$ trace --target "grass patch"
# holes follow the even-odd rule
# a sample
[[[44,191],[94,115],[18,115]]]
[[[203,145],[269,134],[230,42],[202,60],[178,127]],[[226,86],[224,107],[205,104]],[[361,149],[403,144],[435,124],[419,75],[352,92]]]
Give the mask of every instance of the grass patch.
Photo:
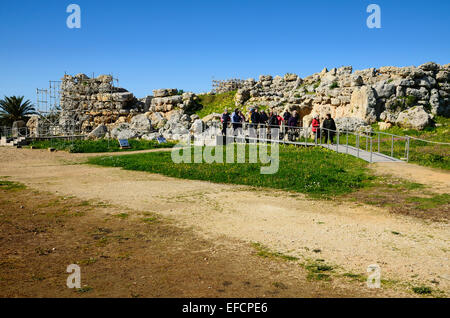
[[[274,258],[281,259],[287,261],[296,261],[299,259],[296,257],[284,254],[279,252],[275,252],[271,251],[265,246],[260,243],[252,243],[252,246],[256,249],[257,253],[258,256],[266,258]]]
[[[90,257],[92,258],[82,260],[78,262],[78,265],[89,265],[93,264],[97,262],[97,260],[98,259]]]
[[[417,140],[411,139],[410,144],[409,162],[416,163],[420,165],[450,170],[450,146],[446,145],[432,144]],[[404,129],[397,126],[394,126],[382,132],[384,132],[401,136],[409,136],[431,141],[439,142],[450,143],[450,118],[438,116],[434,119],[437,125],[434,127],[428,127],[421,131],[410,129]],[[397,158],[404,157],[405,147],[405,140],[396,140],[394,143],[394,154]],[[388,136],[383,136],[380,143],[382,153],[389,155],[391,154],[391,138]],[[378,123],[371,126],[374,131],[379,131]],[[377,147],[377,140],[374,139],[374,146]]]
[[[407,201],[412,203],[416,203],[418,208],[423,210],[437,208],[443,205],[449,205],[450,203],[450,194],[444,193],[446,194],[437,194],[430,197],[411,197],[407,199]]]
[[[21,183],[4,180],[0,179],[0,189],[12,191],[24,190],[26,187],[25,185]]]
[[[360,274],[348,273],[344,273],[342,276],[346,277],[354,281],[365,282],[367,279],[364,275]]]
[[[145,217],[147,218],[143,218],[142,221],[146,223],[153,223],[157,222],[157,218],[155,217]]]
[[[246,145],[246,164],[238,163],[215,163],[210,164],[202,163],[185,163],[175,164],[172,160],[170,152],[164,152],[117,156],[106,156],[89,158],[87,163],[105,166],[116,167],[121,167],[125,169],[151,172],[179,178],[210,181],[220,183],[227,183],[279,189],[304,193],[312,196],[325,197],[348,193],[365,186],[374,178],[367,169],[367,163],[359,159],[325,149],[312,147],[308,148],[280,145],[279,168],[278,172],[272,175],[261,175],[260,168],[265,164],[259,163],[249,163],[248,152],[250,146]],[[202,147],[203,151],[215,151],[210,147]],[[235,146],[235,162],[238,154]],[[223,151],[226,158],[226,146]]]
[[[420,286],[418,287],[413,287],[412,289],[414,293],[418,294],[422,294],[422,295],[426,294],[430,294],[432,293],[432,289],[430,287],[424,286]]]
[[[227,92],[213,95],[199,95],[197,102],[202,108],[195,113],[201,118],[202,118],[212,113],[219,113],[219,114],[223,113],[224,109],[228,108],[230,115],[235,108],[236,108],[234,98],[236,91]]]
[[[389,176],[380,176],[370,181],[370,185],[357,191],[348,194],[342,197],[351,201],[373,205],[389,209],[391,212],[414,216],[427,219],[438,221],[448,220],[450,216],[450,194],[438,194],[430,192],[424,185],[407,181]],[[395,235],[400,235],[402,234],[393,230],[391,233]]]
[[[121,149],[117,140],[113,139],[99,139],[97,140],[72,140],[74,141],[62,140],[36,141],[30,143],[30,145],[37,149],[42,149],[53,148],[57,150],[67,151],[71,153],[95,153],[110,152],[133,151],[162,148],[171,148],[177,143],[173,142],[168,142],[164,144],[160,144],[156,141],[152,140],[130,139],[129,142],[131,149]]]
[[[80,293],[85,293],[89,292],[93,290],[93,288],[88,286],[87,286],[77,289],[77,292]]]
[[[126,213],[121,213],[113,216],[121,219],[125,219],[129,217],[130,216]]]
[[[308,261],[304,266],[304,267],[308,272],[307,279],[310,280],[321,280],[330,281],[331,277],[330,273],[333,271],[333,267],[330,265],[325,264],[327,263],[316,261]]]

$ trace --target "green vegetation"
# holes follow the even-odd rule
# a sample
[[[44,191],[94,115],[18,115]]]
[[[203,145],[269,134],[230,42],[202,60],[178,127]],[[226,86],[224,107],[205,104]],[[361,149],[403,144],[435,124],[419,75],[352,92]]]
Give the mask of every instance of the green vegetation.
[[[4,180],[3,178],[7,178],[5,177],[0,177],[0,189],[12,191],[14,191],[26,189],[26,187],[25,185],[21,183]]]
[[[88,286],[84,286],[86,287],[83,287],[79,289],[77,289],[77,292],[81,293],[85,293],[89,292],[93,290],[93,288]]]
[[[142,221],[146,223],[154,223],[158,220],[157,219],[156,217],[145,217],[147,218],[143,218]]]
[[[121,219],[125,219],[129,217],[130,216],[126,213],[121,213],[113,216]]]
[[[367,279],[364,275],[360,274],[350,273],[344,273],[342,276],[346,277],[352,280],[362,282],[366,281]]]
[[[228,108],[230,115],[235,108],[234,97],[237,91],[232,91],[213,95],[199,95],[197,102],[202,108],[195,113],[201,118],[202,118],[212,113],[219,113],[219,114],[223,113],[224,109]]]
[[[106,166],[119,167],[129,170],[136,170],[162,174],[173,177],[197,180],[203,180],[221,183],[228,183],[280,189],[304,193],[313,196],[320,196],[324,197],[347,193],[365,186],[369,181],[375,179],[366,170],[367,163],[356,158],[325,149],[312,147],[308,148],[280,145],[279,168],[278,172],[272,175],[264,175],[260,173],[260,168],[267,165],[260,163],[248,163],[248,144],[245,149],[247,164],[233,163],[184,163],[176,164],[172,161],[171,152],[160,152],[118,156],[106,156],[89,158],[88,163]],[[214,153],[214,147],[203,147],[202,151]],[[235,145],[235,163],[237,155],[237,150]],[[226,146],[223,150],[225,160]]]
[[[339,88],[339,86],[337,82],[333,82],[329,87],[331,89]]]
[[[407,199],[408,202],[415,203],[417,204],[418,208],[425,210],[439,207],[443,205],[450,205],[450,194],[445,193],[443,194],[436,194],[430,197],[411,197]]]
[[[333,270],[333,266],[325,264],[322,260],[318,260],[314,261],[308,261],[304,266],[304,267],[308,272],[307,278],[310,280],[322,280],[329,281],[331,280],[331,276],[330,274]]]
[[[30,144],[33,148],[41,149],[53,148],[59,150],[67,151],[73,153],[94,153],[109,152],[132,151],[161,148],[171,148],[177,143],[171,142],[160,144],[156,141],[130,139],[129,142],[131,149],[121,149],[117,140],[111,139],[99,139],[97,140],[62,140],[40,141],[35,141]]]
[[[287,261],[296,261],[299,259],[296,257],[284,254],[283,253],[270,251],[267,247],[259,243],[252,243],[252,245],[257,251],[257,255],[266,258],[276,258],[281,259]]]
[[[432,289],[429,287],[423,286],[419,286],[421,287],[413,287],[412,289],[414,293],[419,294],[430,294],[432,293]]]
[[[409,150],[409,162],[416,163],[420,165],[450,170],[450,145],[433,144],[413,139],[410,139]],[[383,132],[401,136],[409,136],[430,141],[450,143],[450,118],[440,117],[435,117],[436,127],[428,127],[421,131],[410,129],[405,129],[395,126]],[[389,135],[382,136],[380,142],[381,153],[391,155],[391,146],[392,140]],[[394,142],[394,154],[397,157],[404,157],[405,152],[406,140],[398,140],[398,137]],[[373,143],[374,148],[377,152],[378,140],[374,139]],[[375,131],[379,131],[378,125],[374,124],[372,127]],[[341,143],[346,141],[342,139]]]
[[[24,101],[24,96],[14,96],[6,97],[5,95],[4,99],[0,99],[0,125],[8,125],[8,126],[12,125],[14,121],[18,121],[21,120],[26,121],[30,115],[36,114],[35,109],[32,104],[29,100]]]

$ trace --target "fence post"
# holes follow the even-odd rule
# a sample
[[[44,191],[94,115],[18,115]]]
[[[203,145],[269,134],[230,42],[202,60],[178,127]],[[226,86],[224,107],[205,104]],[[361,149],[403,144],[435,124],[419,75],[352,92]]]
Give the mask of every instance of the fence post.
[[[394,151],[394,137],[395,136],[391,135],[391,157],[393,157]]]
[[[374,162],[373,161],[373,156],[372,158],[373,154],[372,150],[373,142],[373,137],[370,137],[370,163]]]
[[[339,152],[340,135],[340,131],[338,129],[337,134],[337,141],[336,148],[336,152]]]
[[[407,145],[406,154],[406,161],[409,162],[409,156],[410,142],[410,138],[408,135],[407,140],[406,147]]]
[[[331,142],[330,141],[330,130],[327,129],[327,133],[328,137],[327,140],[327,144],[328,146]],[[330,148],[329,146],[328,148]]]
[[[361,136],[357,135],[356,134],[356,138],[357,152],[357,156],[359,159],[359,140],[360,138],[359,137]]]
[[[378,153],[382,153],[380,151],[380,133],[377,133],[378,137]]]
[[[349,147],[348,140],[348,128],[346,131],[346,152],[348,155],[348,145]]]

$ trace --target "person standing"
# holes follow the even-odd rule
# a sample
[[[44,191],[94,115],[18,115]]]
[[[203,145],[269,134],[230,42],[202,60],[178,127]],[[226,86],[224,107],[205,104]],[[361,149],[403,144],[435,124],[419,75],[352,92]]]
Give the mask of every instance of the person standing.
[[[250,126],[256,129],[258,124],[259,124],[259,113],[258,115],[257,110],[253,109],[252,108],[250,117],[252,125]]]
[[[297,134],[298,136],[296,127],[298,126],[298,116],[296,111],[294,111],[292,116],[290,118],[289,116],[288,125],[288,140],[290,141],[295,141]]]
[[[315,141],[316,145],[319,137],[320,125],[320,120],[318,115],[317,115],[313,118],[312,123],[312,131],[314,135]]]
[[[268,116],[264,110],[262,110],[260,114],[260,123],[264,125],[267,124],[268,118]]]
[[[326,118],[323,123],[324,132],[325,136],[325,144],[329,143],[328,142],[328,136],[332,145],[333,143],[334,136],[335,134],[337,129],[336,126],[334,119],[330,116],[332,115],[327,113]]]
[[[228,112],[228,109],[225,109],[224,113],[223,113],[221,118],[222,126],[222,135],[226,136],[226,133],[228,125],[231,119],[231,118]]]
[[[233,130],[234,134],[236,134],[237,129],[240,128],[241,124],[240,125],[241,119],[241,117],[239,115],[239,109],[236,108],[233,113],[231,119]]]
[[[286,110],[283,115],[283,120],[285,124],[285,126],[289,126],[288,123],[289,123],[289,119],[290,119],[292,115],[291,114],[289,111],[290,110]],[[283,132],[285,133],[283,134],[287,134],[288,133],[288,129],[290,128],[286,127],[285,127]]]

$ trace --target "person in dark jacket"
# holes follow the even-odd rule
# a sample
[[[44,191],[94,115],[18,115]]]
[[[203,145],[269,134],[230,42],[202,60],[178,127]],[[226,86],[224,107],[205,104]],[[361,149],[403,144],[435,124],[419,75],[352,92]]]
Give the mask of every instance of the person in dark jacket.
[[[268,119],[268,117],[265,111],[263,111],[265,110],[261,111],[260,116],[260,123],[264,125],[267,123]]]
[[[296,138],[299,134],[299,130],[294,127],[297,127],[298,125],[298,121],[299,119],[296,111],[295,110],[290,118],[289,117],[288,124],[288,140],[291,141],[295,141]]]
[[[296,111],[294,111],[293,115],[289,117],[288,122],[287,122],[289,127],[297,127],[298,125],[298,117]]]
[[[277,115],[275,112],[270,112],[270,115],[268,120],[268,124],[270,128],[279,128],[279,125]]]
[[[335,135],[337,129],[336,126],[335,122],[333,118],[331,118],[331,114],[327,114],[322,126],[324,128],[323,132],[325,139],[325,144],[329,143],[328,142],[328,136],[330,139],[331,144],[333,144],[334,135]]]
[[[228,112],[228,109],[225,109],[224,113],[223,113],[221,118],[222,126],[222,135],[226,135],[227,128],[229,123],[231,120],[231,118]]]
[[[256,128],[259,123],[259,115],[257,111],[258,110],[252,109],[250,117],[251,123],[252,124],[251,127]]]
[[[284,112],[283,117],[285,123],[288,123],[289,119],[291,116],[290,112],[288,110]]]
[[[233,128],[233,132],[235,135],[237,131],[241,126],[241,117],[239,115],[239,109],[236,108],[231,117],[231,120]]]

